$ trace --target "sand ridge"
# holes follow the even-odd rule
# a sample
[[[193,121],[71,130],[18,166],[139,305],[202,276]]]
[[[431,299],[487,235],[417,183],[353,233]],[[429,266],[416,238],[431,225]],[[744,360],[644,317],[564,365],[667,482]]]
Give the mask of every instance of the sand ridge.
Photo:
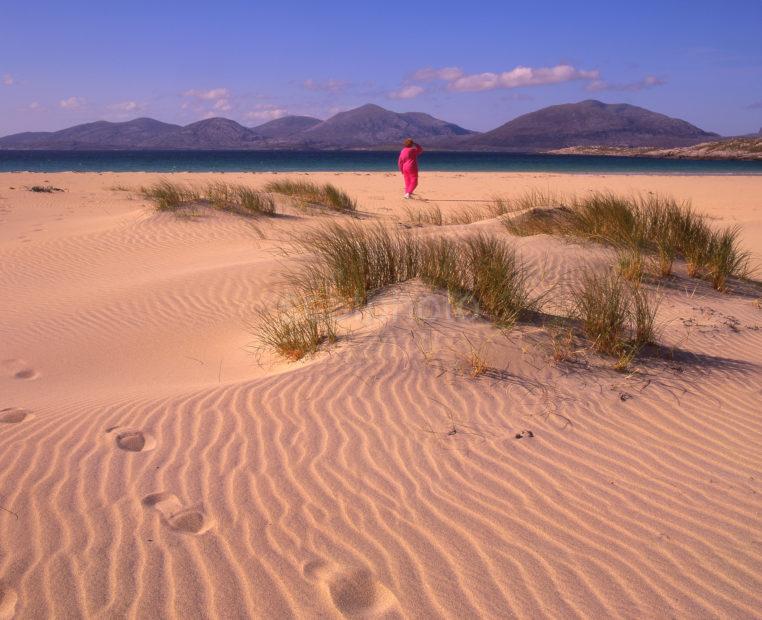
[[[762,309],[755,295],[722,294],[680,272],[663,292],[661,341],[675,353],[626,376],[595,364],[555,364],[550,360],[547,334],[535,325],[521,325],[504,338],[482,320],[453,312],[445,297],[413,282],[387,291],[362,312],[350,313],[341,321],[353,331],[334,348],[292,365],[255,350],[250,325],[257,304],[273,304],[282,289],[282,272],[295,259],[279,251],[292,234],[315,222],[312,216],[253,222],[223,213],[188,219],[156,213],[131,189],[161,176],[152,174],[13,174],[0,176],[0,507],[0,618],[51,617],[675,617],[757,617],[762,606],[762,418]],[[581,192],[593,189],[671,192],[722,223],[741,223],[745,245],[759,254],[762,242],[762,177],[689,177],[439,173],[422,176],[421,195],[448,210],[500,193],[511,195],[532,187]],[[602,264],[611,259],[604,250],[543,237],[516,239],[518,250],[542,282],[557,282],[586,261]],[[399,178],[383,173],[319,173],[304,178],[333,182],[355,195],[368,218],[404,219]],[[174,178],[197,182],[213,178],[262,186],[272,174],[178,175]],[[490,370],[472,379],[463,360],[469,346],[478,346]],[[489,221],[424,231],[420,234],[464,234],[472,230],[499,231],[499,223]],[[67,191],[37,195],[23,188],[46,181]]]

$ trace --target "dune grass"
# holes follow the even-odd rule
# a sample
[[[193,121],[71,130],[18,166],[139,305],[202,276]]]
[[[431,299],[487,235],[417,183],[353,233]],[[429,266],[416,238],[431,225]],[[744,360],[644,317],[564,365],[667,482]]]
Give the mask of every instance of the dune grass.
[[[514,208],[510,201],[497,196],[485,205],[466,205],[443,214],[439,206],[435,204],[419,206],[415,205],[405,205],[406,220],[408,224],[415,227],[432,226],[466,225],[476,222],[499,217],[511,212]]]
[[[284,179],[269,182],[265,187],[266,191],[289,196],[307,205],[316,205],[336,211],[353,213],[357,210],[357,202],[346,193],[330,183],[318,184],[307,181]]]
[[[735,226],[713,232],[710,238],[709,246],[704,259],[704,265],[708,276],[716,290],[725,291],[727,287],[727,278],[732,277],[748,277],[751,272],[750,264],[751,253],[739,249],[738,237],[740,233],[740,227]]]
[[[541,304],[540,298],[532,295],[526,268],[510,245],[500,238],[484,234],[478,234],[461,240],[441,239],[431,240],[422,243],[419,253],[418,275],[432,287],[446,290],[451,297],[459,300],[462,305],[469,306],[480,315],[502,326],[509,326],[528,314],[538,310]]]
[[[308,355],[316,353],[323,343],[333,344],[338,339],[336,323],[330,312],[308,299],[302,299],[284,309],[273,310],[262,308],[258,311],[257,336],[260,343],[264,346],[272,349],[288,360],[296,361]]]
[[[410,225],[415,226],[442,226],[446,224],[445,219],[439,206],[435,205],[428,205],[421,207],[415,207],[406,205],[405,210],[406,218]]]
[[[291,291],[303,302],[299,305],[312,311],[269,313],[262,317],[260,340],[291,360],[316,350],[321,343],[336,340],[335,325],[329,317],[339,307],[358,308],[367,304],[376,293],[389,286],[419,278],[435,290],[446,291],[451,301],[504,329],[542,312],[544,297],[537,295],[528,271],[510,243],[503,237],[480,233],[464,237],[420,237],[408,231],[377,225],[331,221],[313,229],[295,241],[299,249],[308,256],[290,276]],[[656,341],[656,317],[659,301],[637,278],[629,282],[617,271],[598,272],[587,268],[575,284],[569,287],[568,316],[578,321],[582,332],[596,352],[616,357],[616,369],[625,370],[644,345]],[[553,340],[557,359],[568,359],[576,355],[572,326],[566,326],[563,336]]]
[[[489,235],[476,235],[463,239],[444,238],[423,240],[403,231],[389,229],[379,224],[371,226],[352,224],[329,223],[309,233],[298,243],[313,256],[306,266],[292,275],[292,284],[305,296],[323,299],[335,299],[349,307],[359,307],[366,304],[374,293],[388,286],[419,277],[434,288],[446,290],[451,296],[498,324],[509,325],[540,304],[530,295],[525,267],[505,240]]]
[[[247,215],[275,215],[276,211],[274,199],[270,194],[256,190],[248,186],[228,184],[223,182],[214,182],[205,187],[204,198],[216,209]]]
[[[592,343],[593,349],[603,354],[615,356],[617,360],[615,367],[619,370],[625,370],[642,346],[655,342],[657,337],[656,318],[659,302],[656,296],[638,283],[629,283],[617,272],[599,272],[588,268],[582,272],[579,281],[570,288],[570,315],[580,321],[584,334]]]
[[[140,188],[140,193],[154,204],[157,210],[162,211],[174,211],[198,202],[201,200],[201,195],[198,190],[190,186],[177,183],[162,179],[152,185]]]
[[[733,227],[716,230],[709,226],[705,217],[695,212],[688,203],[678,203],[672,198],[653,194],[645,197],[625,197],[603,192],[593,192],[581,198],[564,199],[535,192],[515,200],[514,205],[525,205],[527,212],[504,219],[504,224],[510,233],[517,235],[553,234],[583,239],[617,247],[627,260],[624,270],[633,274],[639,270],[638,262],[644,252],[655,257],[656,273],[663,278],[670,275],[676,258],[681,257],[685,262],[689,276],[707,278],[719,290],[725,290],[728,277],[744,278],[749,276],[750,253],[740,250],[738,239],[738,229]],[[549,208],[540,204],[556,205]]]
[[[420,245],[413,237],[400,231],[391,230],[380,224],[369,226],[332,222],[307,232],[297,243],[314,257],[302,270],[292,274],[292,284],[305,295],[321,298],[335,298],[348,307],[359,307],[365,305],[374,292],[384,287],[411,279],[417,275]]]
[[[187,207],[198,205],[205,205],[215,209],[249,216],[264,215],[271,216],[276,214],[275,203],[271,195],[256,190],[244,185],[231,184],[219,181],[210,183],[202,187],[182,184],[163,179],[149,186],[140,188],[141,194],[153,203],[158,210],[176,212]]]

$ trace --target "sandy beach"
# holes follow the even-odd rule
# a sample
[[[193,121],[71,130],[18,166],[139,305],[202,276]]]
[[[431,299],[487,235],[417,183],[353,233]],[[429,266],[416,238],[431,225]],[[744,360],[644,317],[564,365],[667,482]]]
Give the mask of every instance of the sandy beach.
[[[0,618],[500,618],[504,617],[759,618],[762,601],[762,298],[759,286],[719,293],[678,266],[674,278],[660,288],[659,342],[671,355],[637,362],[631,372],[619,373],[590,357],[571,364],[554,362],[545,328],[521,323],[505,334],[483,321],[452,311],[445,297],[413,281],[384,292],[362,310],[344,314],[338,343],[298,362],[287,362],[257,345],[256,309],[274,305],[284,292],[284,273],[301,257],[285,251],[294,237],[332,215],[318,216],[278,203],[287,216],[264,220],[205,211],[192,218],[157,212],[137,190],[163,177],[191,184],[217,180],[260,187],[276,177],[334,183],[357,199],[362,220],[405,224],[406,209],[437,205],[446,214],[533,189],[582,194],[595,190],[667,194],[690,202],[716,225],[741,225],[741,242],[762,270],[762,176],[673,176],[423,172],[418,200],[403,201],[400,175],[381,173],[176,174],[132,173],[2,173],[0,182]],[[610,265],[612,255],[603,248],[540,235],[511,239],[536,278],[555,283],[584,264]],[[457,235],[479,230],[509,236],[498,220],[431,228],[430,234]],[[475,378],[463,370],[464,355],[477,348],[491,370]],[[35,194],[27,188],[45,183],[65,191]]]

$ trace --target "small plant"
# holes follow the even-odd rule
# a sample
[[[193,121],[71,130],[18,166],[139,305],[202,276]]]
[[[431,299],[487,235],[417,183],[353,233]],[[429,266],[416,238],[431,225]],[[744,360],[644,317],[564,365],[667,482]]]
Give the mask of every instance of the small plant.
[[[712,234],[708,247],[705,260],[708,276],[714,288],[719,291],[725,291],[727,286],[727,278],[731,276],[742,278],[747,277],[750,271],[749,263],[751,258],[751,253],[738,250],[738,237],[741,230],[737,227],[730,227]]]
[[[407,219],[412,226],[423,226],[427,225],[440,226],[444,225],[444,219],[440,208],[435,205],[417,208],[408,206],[405,208]]]
[[[274,350],[285,358],[291,361],[296,361],[308,355],[316,353],[322,343],[334,343],[337,339],[337,330],[335,322],[330,313],[303,299],[300,303],[283,311],[272,311],[265,309],[259,311],[257,330],[257,337],[263,345]]]
[[[550,332],[552,351],[552,359],[556,362],[566,362],[574,360],[576,356],[574,337],[574,333],[571,328],[551,327]]]
[[[656,317],[660,301],[644,287],[638,285],[631,287],[630,291],[631,305],[631,321],[634,327],[634,344],[639,348],[648,344],[655,344],[657,335],[656,331]]]
[[[588,269],[582,275],[580,283],[572,289],[573,313],[581,322],[585,335],[593,342],[593,348],[599,352],[614,355],[620,352],[629,315],[629,302],[624,282],[618,274],[610,273],[600,274]]]
[[[314,254],[314,259],[301,270],[292,276],[293,283],[306,294],[336,297],[351,307],[359,307],[365,305],[372,294],[383,287],[408,280],[416,275],[418,244],[410,236],[397,231],[393,231],[381,225],[363,226],[357,224],[343,225],[333,222],[309,232],[297,245]]]
[[[200,198],[199,192],[191,187],[176,183],[164,179],[150,186],[141,188],[140,192],[144,197],[153,202],[158,211],[175,211],[188,205],[198,202]]]
[[[479,311],[498,323],[504,325],[511,325],[528,311],[535,309],[536,301],[531,299],[527,284],[527,270],[517,258],[514,250],[503,241],[496,237],[479,234],[464,241],[464,257],[461,272],[461,287],[469,291],[474,301],[478,303]]]
[[[29,188],[29,191],[37,193],[44,193],[63,192],[64,190],[60,188],[48,185],[34,185]]]
[[[579,283],[572,288],[572,315],[581,321],[584,333],[592,342],[593,348],[598,352],[616,357],[615,369],[624,371],[645,345],[656,342],[656,318],[659,301],[638,282],[634,284],[626,282],[620,273],[613,272],[599,273],[588,269],[582,275]]]
[[[478,348],[474,346],[468,338],[465,339],[468,345],[468,352],[465,354],[464,359],[469,378],[475,379],[485,374],[490,368],[486,361],[483,351],[484,345]]]
[[[623,343],[616,356],[616,360],[613,367],[618,372],[626,372],[630,367],[633,361],[639,352],[639,348],[630,343]]]
[[[329,183],[321,185],[306,181],[297,181],[285,179],[269,182],[265,187],[266,191],[289,196],[307,205],[316,205],[340,212],[356,212],[358,203],[344,191]]]

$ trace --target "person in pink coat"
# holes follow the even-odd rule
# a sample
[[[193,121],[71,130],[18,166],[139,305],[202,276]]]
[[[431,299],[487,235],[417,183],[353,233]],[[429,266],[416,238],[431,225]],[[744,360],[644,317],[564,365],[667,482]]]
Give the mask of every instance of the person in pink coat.
[[[404,198],[410,199],[418,184],[418,171],[417,158],[423,151],[422,147],[409,138],[404,141],[404,147],[400,153],[398,163],[398,167],[404,178],[405,188],[405,193]]]

